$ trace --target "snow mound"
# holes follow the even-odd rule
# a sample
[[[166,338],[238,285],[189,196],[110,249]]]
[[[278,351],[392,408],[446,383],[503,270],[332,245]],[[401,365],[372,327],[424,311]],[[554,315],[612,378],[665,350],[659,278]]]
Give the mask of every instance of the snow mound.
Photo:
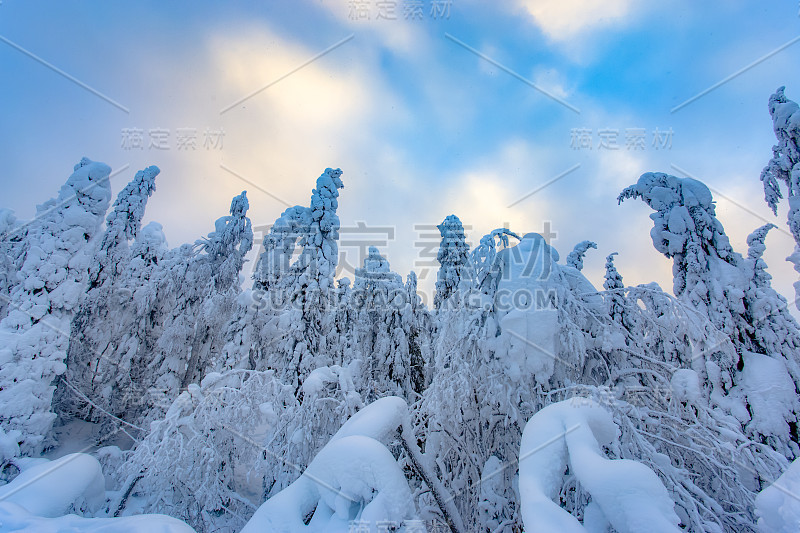
[[[543,309],[534,312],[519,310],[513,310],[500,319],[501,339],[508,356],[504,360],[508,377],[517,382],[522,382],[533,376],[538,383],[547,383],[553,373],[556,360],[556,338],[558,331],[558,314],[556,310]]]
[[[800,492],[800,460],[795,460],[789,467],[773,484],[766,488],[756,497],[755,504],[759,530],[764,533],[794,533],[800,530],[800,500],[797,496]]]
[[[409,488],[402,470],[386,447],[374,439],[357,434],[332,441],[322,449],[298,480],[263,504],[243,529],[241,533],[252,533],[265,531],[289,533],[300,532],[350,532],[350,522],[357,520],[369,525],[369,531],[376,531],[380,522],[391,522],[400,523],[415,516],[414,506]]]
[[[605,524],[610,524],[618,533],[655,532],[678,532],[679,519],[666,489],[655,473],[644,465],[631,460],[622,459],[612,460],[607,458],[601,447],[616,445],[618,429],[610,414],[591,399],[578,405],[565,401],[553,404],[537,412],[526,425],[522,438],[519,466],[519,485],[522,519],[527,531],[547,531],[570,533],[604,530]],[[562,477],[567,466],[580,483],[592,497],[582,524],[554,501],[563,482]]]
[[[0,488],[0,502],[16,504],[34,515],[42,517],[55,517],[65,514],[76,504],[82,501],[95,508],[104,502],[105,484],[100,464],[95,458],[86,454],[74,453],[53,461],[39,462],[34,466],[23,470],[12,482]]]
[[[120,518],[84,518],[73,515],[68,515],[55,518],[38,517],[29,513],[21,506],[3,501],[0,505],[0,532],[39,533],[176,533],[194,533],[195,530],[183,522],[164,515],[143,515]]]
[[[368,437],[383,443],[388,443],[389,439],[403,423],[408,416],[408,407],[406,402],[401,398],[394,396],[387,396],[373,402],[353,415],[334,435],[329,442],[331,442],[351,436],[358,435]]]
[[[753,432],[764,435],[776,435],[788,440],[789,436],[789,426],[787,422],[791,421],[798,402],[795,385],[784,364],[780,359],[761,354],[750,352],[743,352],[742,357],[744,364],[741,380],[742,393],[746,394],[752,417],[747,426]]]
[[[351,417],[321,450],[300,477],[288,487],[265,502],[245,526],[241,533],[268,531],[288,533],[301,532],[351,532],[351,521],[359,521],[367,526],[369,531],[377,531],[381,523],[393,522],[399,524],[416,516],[410,489],[403,472],[393,456],[381,441],[387,442],[408,417],[408,406],[402,398],[390,396],[377,400]]]
[[[693,403],[698,403],[702,401],[702,389],[700,377],[696,371],[689,369],[680,369],[675,371],[671,379],[671,388],[675,398],[681,401],[687,401]]]

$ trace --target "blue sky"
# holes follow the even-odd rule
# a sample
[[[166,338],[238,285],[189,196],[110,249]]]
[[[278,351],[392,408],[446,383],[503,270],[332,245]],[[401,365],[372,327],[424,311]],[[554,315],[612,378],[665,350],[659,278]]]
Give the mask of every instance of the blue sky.
[[[381,1],[301,0],[290,2],[93,2],[1,0],[0,11],[0,203],[24,219],[34,215],[35,205],[53,196],[82,155],[124,170],[111,179],[115,192],[139,169],[154,163],[162,169],[145,221],[161,221],[171,247],[211,232],[215,218],[225,214],[232,197],[247,188],[255,227],[271,223],[287,205],[306,204],[316,177],[328,166],[344,170],[340,212],[343,227],[352,228],[360,221],[377,230],[375,242],[401,275],[416,269],[426,290],[432,287],[429,227],[453,212],[467,225],[474,244],[485,231],[507,224],[520,234],[549,227],[558,235],[552,242],[564,258],[576,242],[590,238],[600,246],[587,255],[585,273],[599,287],[606,255],[618,250],[617,266],[628,285],[654,280],[671,289],[671,263],[652,248],[648,207],[636,202],[615,203],[618,192],[646,171],[686,172],[713,187],[719,215],[737,251],[746,252],[745,235],[768,220],[781,226],[769,235],[766,258],[778,290],[790,296],[796,275],[784,260],[794,246],[785,229],[785,207],[776,219],[763,202],[759,175],[775,144],[766,99],[783,84],[788,97],[800,101],[800,42],[791,44],[676,111],[671,110],[793,40],[800,32],[797,1],[636,2],[632,0],[511,0],[495,3],[461,0],[439,3],[450,12],[433,17],[431,0],[422,1],[422,18],[406,21],[405,12],[414,2],[393,1],[395,20],[378,17]],[[60,69],[102,97],[55,72],[13,45]],[[342,247],[350,263],[358,261],[358,246]],[[226,111],[220,111],[269,84],[266,89]],[[616,139],[617,149],[599,146],[601,139]],[[356,19],[356,3],[364,9],[370,20]],[[307,61],[337,43],[341,44],[311,63]],[[643,144],[628,148],[627,141],[643,136]],[[144,148],[131,142],[140,130]]]

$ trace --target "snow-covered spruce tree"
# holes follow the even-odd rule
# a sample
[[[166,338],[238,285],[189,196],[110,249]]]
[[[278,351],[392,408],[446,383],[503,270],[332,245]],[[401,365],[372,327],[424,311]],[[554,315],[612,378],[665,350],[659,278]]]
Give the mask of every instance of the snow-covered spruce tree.
[[[398,274],[392,271],[388,260],[381,255],[377,247],[371,245],[368,249],[368,255],[364,260],[364,266],[356,269],[354,289],[361,292],[361,296],[365,301],[364,308],[382,308],[388,305],[390,294],[403,286],[402,279]]]
[[[597,244],[591,241],[585,240],[575,245],[574,249],[568,254],[566,262],[568,266],[570,266],[580,271],[583,267],[583,259],[587,251],[591,248],[597,249]]]
[[[69,342],[70,321],[85,290],[88,279],[90,255],[84,253],[87,243],[97,234],[110,201],[109,173],[110,167],[84,158],[76,166],[58,196],[37,207],[37,218],[27,229],[27,251],[18,274],[19,282],[10,293],[8,314],[0,324],[0,404],[4,406],[0,415],[0,423],[7,433],[18,431],[21,454],[36,454],[41,452],[56,415],[50,410],[54,389],[53,380],[67,369],[64,363]]]
[[[11,209],[0,208],[0,321],[6,316],[11,293],[19,282],[19,278],[16,274],[20,269],[28,247],[27,230],[28,224],[20,224]]]
[[[128,265],[109,296],[109,307],[115,311],[97,326],[107,331],[103,334],[108,341],[98,346],[95,360],[98,364],[91,374],[92,382],[84,387],[72,384],[72,380],[61,380],[59,388],[67,398],[82,398],[87,401],[78,411],[62,407],[61,416],[76,416],[101,423],[103,427],[102,433],[108,433],[112,427],[129,432],[130,426],[119,426],[116,420],[107,414],[131,421],[141,417],[143,408],[148,403],[146,368],[161,332],[162,321],[158,311],[164,291],[160,286],[162,276],[161,263],[168,254],[166,241],[161,225],[155,222],[151,222],[140,229],[130,249]]]
[[[736,349],[736,357],[726,357],[712,346],[700,353],[706,368],[696,368],[712,389],[712,400],[739,420],[752,437],[761,439],[790,459],[800,451],[796,429],[800,407],[797,394],[800,377],[797,348],[800,344],[800,329],[786,309],[785,300],[776,293],[761,276],[757,292],[753,260],[747,261],[732,248],[716,215],[711,193],[704,184],[689,178],[679,178],[661,173],[647,173],[620,194],[619,201],[629,198],[640,198],[656,211],[651,237],[657,250],[673,260],[674,292],[679,299],[709,317],[713,325],[732,340]],[[761,384],[765,379],[772,383],[769,401]],[[754,317],[761,317],[757,325]]]
[[[337,312],[331,312],[337,298],[341,299],[333,285],[333,277],[338,259],[338,189],[342,188],[341,170],[328,168],[317,180],[310,207],[294,206],[284,211],[271,228],[256,266],[252,290],[243,293],[236,315],[227,328],[226,342],[217,368],[275,369],[281,380],[294,384],[299,395],[302,377],[316,367],[343,363],[341,351],[345,349],[336,325]]]
[[[127,329],[136,318],[136,309],[119,293],[130,259],[129,243],[135,239],[139,232],[147,201],[155,189],[155,179],[160,171],[157,167],[151,166],[136,173],[134,179],[119,193],[111,211],[106,220],[106,228],[94,251],[89,270],[89,286],[71,323],[71,340],[66,358],[67,370],[60,380],[56,393],[56,412],[60,414],[83,412],[86,417],[92,410],[85,398],[94,399],[107,407],[107,402],[100,398],[98,392],[108,385],[98,382],[96,378],[101,366],[114,362],[113,342],[121,324]]]
[[[766,202],[777,216],[778,203],[783,197],[780,182],[785,183],[789,208],[786,222],[795,240],[795,251],[786,259],[794,264],[794,269],[800,273],[800,108],[797,103],[786,98],[784,93],[785,87],[780,87],[769,99],[768,108],[772,118],[774,131],[778,144],[773,146],[773,156],[761,173],[760,179],[763,183]],[[796,293],[794,304],[800,309],[800,280],[794,284]]]
[[[645,334],[652,325],[643,325],[642,320],[648,320],[652,321],[656,318],[641,312],[650,310],[649,303],[653,300],[664,301],[666,297],[658,284],[654,283],[631,290],[626,287],[614,263],[614,257],[619,254],[615,251],[606,257],[604,280],[603,286],[605,290],[603,294],[605,301],[608,315],[617,327],[613,328],[605,328],[603,342],[605,351],[610,352],[616,348],[623,347],[630,348],[641,340],[646,338],[648,342],[662,342],[664,334],[670,335],[665,329],[654,336]],[[617,352],[615,356],[609,357],[622,357],[634,364],[634,360],[624,353]],[[670,304],[668,300],[664,308],[664,313],[670,313]],[[680,349],[686,349],[689,344],[680,344]],[[672,331],[676,339],[680,337],[677,331]],[[637,347],[633,350],[641,349]]]
[[[766,264],[762,257],[765,247],[764,240],[773,225],[768,224],[757,229],[747,237],[748,249],[748,258],[744,261],[743,268],[750,276],[750,282],[745,292],[746,318],[752,325],[754,330],[755,344],[759,349],[754,351],[780,359],[794,381],[794,387],[786,380],[780,382],[787,392],[798,387],[800,372],[800,329],[788,309],[789,305],[785,298],[775,291],[771,285],[771,275],[766,272]],[[776,424],[776,420],[762,424],[754,419],[758,413],[753,413],[753,420],[749,425],[759,424],[763,430],[768,430],[770,424]],[[791,437],[794,442],[798,441],[797,429],[793,421],[789,421]],[[786,410],[793,405],[787,398],[778,403]],[[777,399],[764,396],[760,399],[771,404]],[[767,408],[762,402],[759,409],[763,410]],[[764,366],[776,364],[765,361]],[[774,368],[771,372],[779,372],[779,368]],[[793,446],[795,458],[798,452]],[[751,354],[751,358],[761,359]],[[762,378],[768,375],[762,374]]]
[[[292,285],[294,280],[290,277],[290,267],[297,258],[297,249],[298,241],[310,230],[306,225],[309,208],[304,206],[294,206],[285,210],[277,220],[272,225],[269,233],[264,240],[264,250],[260,256],[254,274],[254,289],[279,292]]]
[[[437,258],[440,264],[440,268],[437,273],[437,280],[435,285],[434,308],[438,310],[449,297],[458,292],[462,280],[469,281],[468,261],[469,247],[466,242],[463,226],[458,217],[454,215],[448,215],[438,227],[442,238]]]
[[[138,234],[148,199],[155,190],[155,179],[161,171],[157,166],[151,166],[137,172],[133,180],[119,193],[111,211],[106,220],[106,229],[100,242],[90,269],[90,290],[86,292],[91,296],[92,290],[102,286],[107,282],[113,283],[120,275],[127,265],[129,250],[129,243],[135,239]]]
[[[298,244],[301,250],[297,258],[281,276],[286,282],[278,284],[278,290],[286,293],[276,295],[286,300],[285,310],[280,311],[279,324],[279,337],[271,358],[267,362],[267,368],[275,368],[282,379],[296,387],[298,394],[304,377],[315,368],[330,365],[329,343],[333,326],[333,315],[330,311],[334,286],[333,278],[338,260],[338,234],[340,225],[337,213],[339,189],[343,188],[340,169],[328,169],[317,179],[316,187],[312,192],[310,207],[300,211],[298,227],[301,231]]]
[[[245,261],[245,256],[253,246],[253,234],[250,220],[246,215],[249,205],[245,191],[231,201],[230,215],[216,220],[215,229],[204,241],[201,247],[202,266],[209,271],[214,282],[214,286],[203,305],[198,326],[196,326],[191,355],[181,382],[181,389],[185,388],[189,383],[199,381],[205,372],[208,365],[219,351],[222,345],[222,333],[227,322],[230,318],[240,291],[240,273]]]
[[[747,259],[751,262],[753,278],[753,286],[758,288],[763,287],[770,287],[772,276],[766,272],[767,265],[763,258],[763,254],[766,249],[765,239],[770,230],[776,228],[775,224],[768,223],[756,229],[747,237],[748,251],[748,255]]]
[[[288,270],[297,256],[297,243],[306,230],[302,227],[304,215],[310,208],[302,206],[294,206],[284,211],[271,227],[263,243],[264,250],[259,256],[253,276],[253,285],[241,294],[234,316],[226,329],[226,342],[215,366],[220,371],[233,368],[260,370],[282,368],[276,353],[280,342],[279,321],[281,314],[287,310],[287,297],[295,281]]]
[[[606,257],[604,281],[603,287],[607,290],[613,290],[622,289],[625,287],[622,277],[617,270],[614,263],[614,256],[618,255],[618,252],[613,252]]]
[[[376,247],[370,246],[362,268],[356,268],[354,286],[350,301],[357,313],[354,331],[356,351],[355,357],[360,359],[362,367],[357,378],[357,386],[367,402],[372,401],[384,395],[403,395],[403,387],[406,383],[410,368],[408,343],[403,330],[397,331],[400,326],[400,310],[395,307],[405,306],[405,289],[400,276],[391,270],[389,262],[381,255]]]
[[[161,225],[155,222],[151,222],[141,229],[131,248],[129,265],[115,297],[126,306],[123,315],[127,320],[109,325],[115,329],[108,349],[104,352],[102,361],[107,364],[101,366],[95,382],[104,384],[99,399],[107,403],[109,411],[126,420],[133,420],[142,416],[141,406],[147,401],[146,380],[141,379],[163,328],[158,312],[160,299],[160,263],[168,254],[167,242]]]
[[[356,359],[358,351],[356,329],[359,311],[353,300],[353,290],[351,286],[351,281],[347,276],[337,280],[337,286],[335,290],[335,308],[333,312],[333,329],[332,334],[336,341],[331,347],[331,353],[333,364],[341,366]]]
[[[186,245],[171,252],[161,263],[162,267],[159,276],[161,299],[158,312],[162,319],[161,333],[155,345],[152,358],[134,379],[140,379],[143,386],[148,388],[153,401],[151,409],[175,398],[189,383],[198,382],[211,366],[224,343],[225,328],[232,318],[240,291],[239,276],[246,253],[252,248],[253,236],[250,220],[246,215],[249,205],[245,192],[232,199],[229,216],[220,217],[215,223],[215,230],[190,248]],[[156,409],[151,415],[157,417],[164,413]]]
[[[413,394],[414,401],[421,399],[423,392],[430,383],[433,338],[435,334],[435,323],[431,314],[417,293],[418,282],[416,273],[412,270],[407,276],[405,287],[409,306],[409,319],[406,326],[408,334],[411,367],[410,372],[410,388],[409,392]]]
[[[622,301],[624,296],[617,293],[625,288],[622,277],[618,272],[614,264],[614,256],[619,254],[615,252],[606,257],[604,281],[603,287],[611,294],[608,300],[609,314],[613,320],[621,323],[623,319],[624,306]]]
[[[641,318],[641,310],[631,308],[638,303],[628,300],[624,283],[614,264],[614,256],[619,254],[615,252],[606,257],[603,294],[607,315],[613,323],[613,327],[605,327],[602,331],[602,343],[601,350],[604,356],[590,363],[595,365],[600,363],[607,368],[623,368],[640,364],[638,360],[628,352],[636,341],[640,329],[637,320]],[[607,380],[612,378],[611,372],[607,373]],[[632,375],[633,380],[639,379],[637,375]]]
[[[666,330],[645,336],[641,321],[645,319],[643,311],[649,309],[645,303],[639,303],[640,299],[655,299],[661,301],[658,297],[662,295],[660,287],[655,283],[648,287],[639,287],[636,291],[626,288],[620,275],[614,264],[614,256],[619,255],[615,251],[606,257],[603,291],[601,295],[605,302],[605,314],[599,312],[599,308],[592,305],[593,319],[600,328],[589,328],[591,335],[586,338],[594,347],[594,357],[589,358],[584,368],[584,377],[590,378],[586,384],[606,386],[620,377],[620,371],[627,372],[632,367],[639,366],[642,362],[637,358],[638,350],[645,349],[636,343],[646,338],[650,342],[660,342]],[[572,283],[580,294],[586,294],[586,290],[591,290],[584,280],[577,278],[584,289],[579,289],[579,283]],[[562,273],[575,275],[569,265],[562,267]],[[680,334],[676,331],[667,334],[679,338]],[[681,344],[681,348],[686,348],[689,344]],[[631,292],[630,298],[626,295]]]
[[[361,360],[361,371],[356,381],[364,400],[369,402],[386,395],[396,395],[414,402],[415,396],[412,381],[412,366],[424,364],[424,347],[419,342],[419,324],[421,309],[418,305],[414,278],[414,287],[404,287],[401,277],[390,269],[389,262],[379,253],[377,248],[371,246],[363,267],[356,269],[354,288],[351,297],[351,304],[356,308],[358,315],[354,330],[356,351],[356,357]],[[416,376],[418,388],[420,376]],[[416,360],[412,362],[412,351]]]

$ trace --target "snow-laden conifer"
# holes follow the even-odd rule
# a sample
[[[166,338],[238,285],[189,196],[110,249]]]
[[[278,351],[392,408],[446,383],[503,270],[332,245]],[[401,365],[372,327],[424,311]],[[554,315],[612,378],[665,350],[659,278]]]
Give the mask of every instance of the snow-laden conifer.
[[[60,190],[58,196],[37,207],[37,218],[27,228],[27,250],[18,275],[19,282],[10,293],[8,314],[0,323],[0,421],[6,432],[19,431],[20,450],[24,454],[40,453],[56,416],[50,409],[54,390],[53,380],[66,371],[65,360],[69,343],[70,322],[88,282],[90,258],[85,252],[88,243],[98,232],[110,201],[109,170],[107,165],[84,158],[74,167],[74,171]]]

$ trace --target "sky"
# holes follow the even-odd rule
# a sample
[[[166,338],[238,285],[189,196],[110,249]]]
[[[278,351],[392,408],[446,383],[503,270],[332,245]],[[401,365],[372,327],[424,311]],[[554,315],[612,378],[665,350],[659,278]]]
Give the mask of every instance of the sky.
[[[588,238],[599,246],[586,255],[584,274],[600,288],[606,255],[617,251],[616,265],[628,286],[654,281],[671,291],[671,261],[654,250],[650,237],[650,208],[636,200],[617,205],[616,196],[644,172],[659,171],[700,179],[713,190],[719,216],[735,249],[746,255],[746,235],[769,221],[779,226],[768,235],[766,258],[776,289],[789,298],[797,275],[785,260],[794,247],[786,226],[786,205],[774,216],[764,202],[759,176],[775,142],[767,106],[768,97],[783,84],[788,98],[800,101],[800,7],[796,1],[509,0],[497,3],[472,0],[306,0],[258,2],[143,2],[0,0],[0,207],[12,208],[21,220],[35,216],[35,206],[54,196],[82,156],[110,164],[115,194],[142,168],[152,164],[162,168],[144,220],[161,222],[171,247],[203,237],[228,210],[231,198],[246,189],[256,238],[290,205],[307,205],[316,179],[327,167],[343,169],[339,214],[342,226],[340,275],[351,277],[372,243],[402,276],[416,270],[425,301],[431,302],[436,273],[437,224],[451,213],[461,218],[473,246],[491,229],[506,226],[518,233],[547,233],[563,260],[575,244]]]

